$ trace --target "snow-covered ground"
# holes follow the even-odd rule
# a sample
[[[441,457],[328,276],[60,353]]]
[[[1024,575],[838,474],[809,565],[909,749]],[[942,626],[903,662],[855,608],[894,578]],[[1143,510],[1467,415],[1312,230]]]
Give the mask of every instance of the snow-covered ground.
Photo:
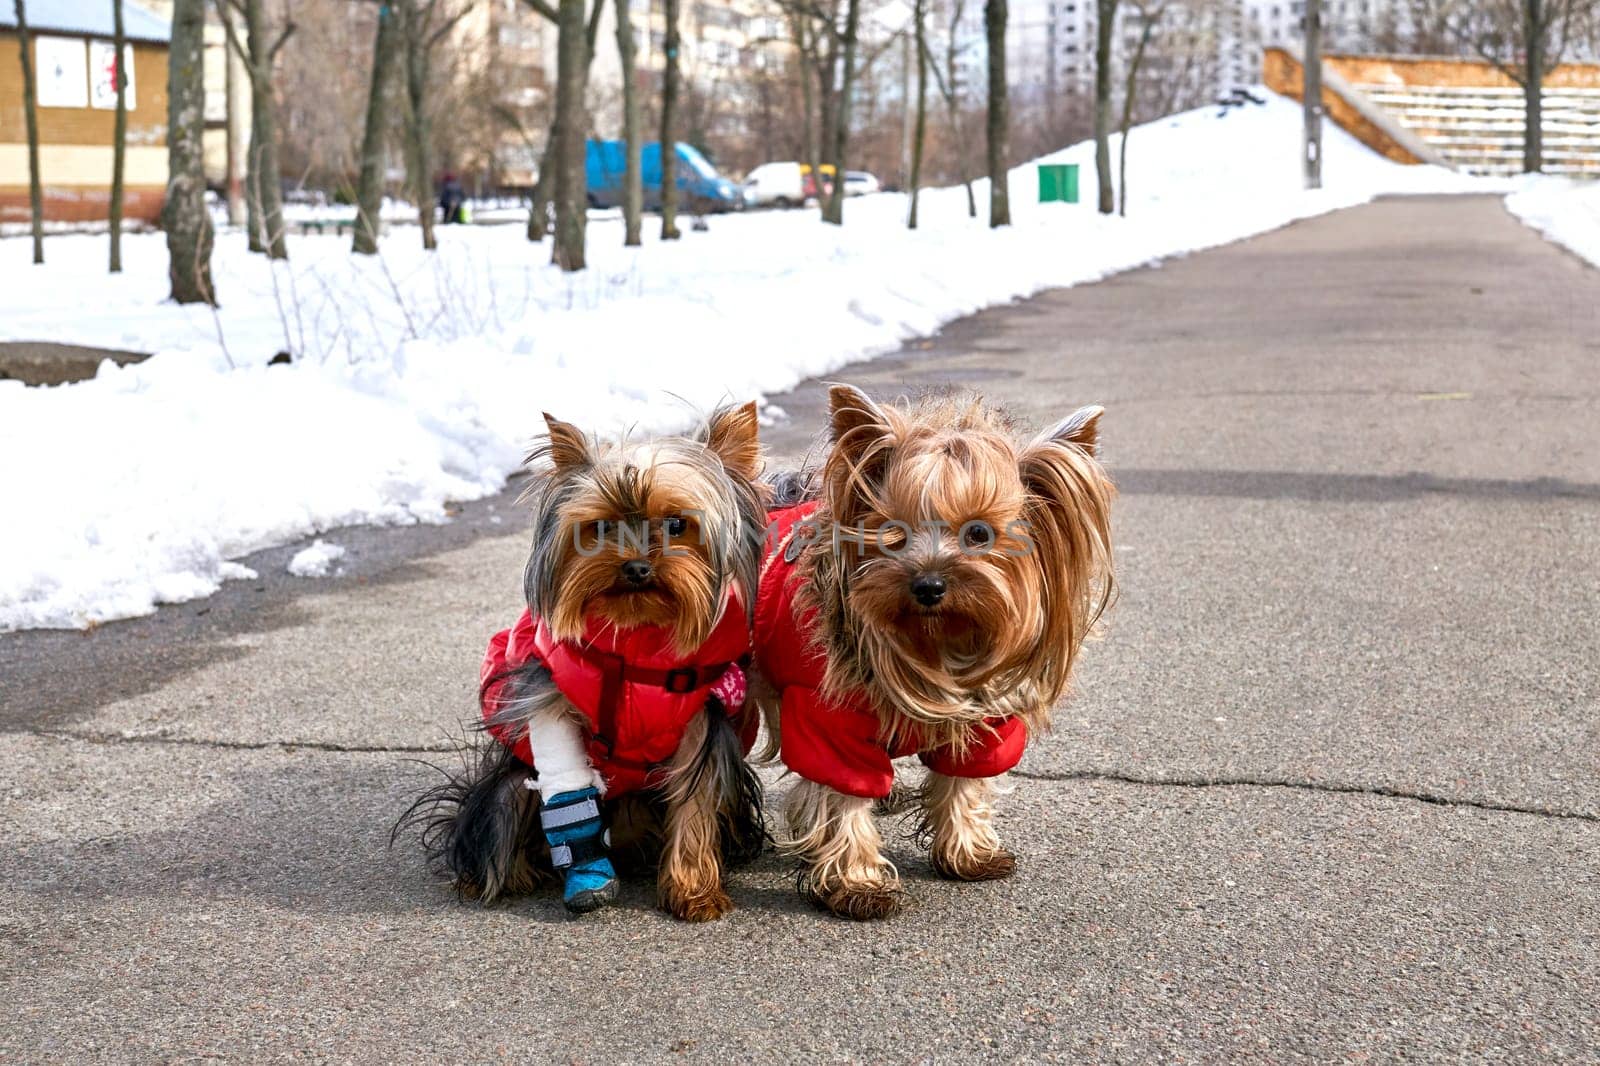
[[[1514,215],[1543,234],[1550,240],[1566,247],[1589,262],[1600,266],[1600,180],[1585,181],[1549,176],[1526,176],[1517,180],[1518,188],[1507,197],[1506,206]]]
[[[713,217],[709,230],[673,243],[623,249],[620,220],[599,218],[588,227],[589,270],[567,277],[547,266],[548,246],[529,246],[518,226],[440,227],[437,255],[416,248],[416,230],[396,229],[376,259],[350,256],[346,237],[291,237],[289,265],[247,254],[239,234],[224,235],[213,259],[220,309],[169,305],[162,235],[126,238],[123,275],[105,275],[103,237],[52,238],[44,268],[27,265],[27,241],[0,241],[0,339],[43,339],[159,353],[144,363],[119,369],[107,363],[93,381],[42,390],[0,381],[0,490],[9,518],[0,528],[0,629],[81,626],[208,594],[245,570],[228,559],[355,522],[444,522],[446,502],[492,494],[517,467],[544,410],[603,432],[673,430],[716,401],[757,397],[898,346],[959,316],[1049,287],[1073,285],[1173,255],[1228,242],[1386,193],[1484,190],[1495,187],[1442,170],[1391,164],[1336,129],[1327,130],[1323,191],[1301,189],[1298,104],[1274,97],[1264,107],[1188,112],[1135,129],[1130,142],[1128,218],[1096,215],[1091,144],[1076,145],[1044,160],[1082,165],[1083,203],[1039,204],[1032,164],[1011,173],[1013,226],[997,231],[967,217],[961,189],[924,192],[921,229],[904,230],[905,197],[885,194],[849,201],[844,228],[821,226],[812,211]],[[295,354],[294,365],[265,366],[282,349]]]

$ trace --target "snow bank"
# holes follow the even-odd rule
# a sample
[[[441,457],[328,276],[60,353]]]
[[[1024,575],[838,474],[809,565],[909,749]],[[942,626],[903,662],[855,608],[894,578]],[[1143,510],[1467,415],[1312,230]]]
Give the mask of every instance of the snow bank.
[[[1595,265],[1600,265],[1600,181],[1586,181],[1542,175],[1531,175],[1518,179],[1519,187],[1506,198],[1506,206],[1510,212],[1554,242],[1562,245]]]
[[[1230,241],[1388,192],[1465,191],[1485,186],[1443,170],[1393,165],[1332,128],[1325,143],[1326,189],[1310,194],[1299,187],[1299,105],[1274,97],[1264,107],[1190,112],[1137,128],[1131,138],[1128,218],[1096,215],[1091,144],[1076,145],[1047,160],[1083,164],[1083,204],[1039,204],[1033,166],[1011,173],[1014,226],[994,232],[967,216],[960,188],[924,193],[921,230],[904,230],[905,197],[884,194],[849,201],[844,228],[821,226],[811,211],[720,217],[675,243],[623,249],[619,219],[599,218],[589,228],[590,270],[568,277],[545,265],[549,245],[529,247],[519,226],[441,227],[438,254],[421,253],[414,230],[395,230],[378,258],[350,256],[346,237],[293,237],[288,266],[247,254],[241,235],[224,235],[214,258],[220,310],[166,304],[165,241],[159,234],[124,238],[125,274],[104,275],[104,239],[72,236],[49,241],[45,268],[28,266],[26,241],[0,242],[0,339],[45,339],[160,353],[135,367],[104,366],[93,381],[44,390],[0,381],[0,493],[12,516],[0,532],[0,628],[81,626],[208,594],[233,574],[227,559],[351,523],[443,522],[446,502],[493,494],[516,468],[544,410],[607,433],[677,429],[696,407],[771,393],[878,353],[984,307]],[[264,366],[280,349],[297,355],[294,365]]]

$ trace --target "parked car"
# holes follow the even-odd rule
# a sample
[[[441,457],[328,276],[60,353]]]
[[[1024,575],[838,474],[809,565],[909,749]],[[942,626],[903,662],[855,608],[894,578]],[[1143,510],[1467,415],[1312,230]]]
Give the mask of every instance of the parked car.
[[[744,206],[744,197],[731,181],[721,176],[707,159],[690,144],[677,142],[675,183],[679,191],[679,208],[689,213],[710,213],[736,210]],[[622,203],[625,166],[625,143],[620,140],[589,140],[587,144],[586,177],[588,202],[594,207],[616,207]],[[658,142],[647,142],[641,148],[641,178],[644,208],[658,211],[661,201],[661,150]]]
[[[844,190],[846,196],[856,196],[874,193],[881,191],[881,184],[877,178],[869,172],[859,171],[846,171]]]
[[[743,192],[746,205],[753,207],[789,207],[801,205],[806,198],[806,166],[797,162],[771,162],[759,166],[750,172],[743,185]]]

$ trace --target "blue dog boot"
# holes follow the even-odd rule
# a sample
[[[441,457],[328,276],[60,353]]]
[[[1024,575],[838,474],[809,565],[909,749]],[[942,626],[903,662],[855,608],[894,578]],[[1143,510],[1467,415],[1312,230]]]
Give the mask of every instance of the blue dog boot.
[[[564,878],[563,898],[566,908],[575,913],[587,913],[615,900],[619,893],[619,883],[607,853],[608,837],[602,822],[598,791],[593,787],[561,793],[544,801],[541,811],[541,824],[550,847],[552,865]]]

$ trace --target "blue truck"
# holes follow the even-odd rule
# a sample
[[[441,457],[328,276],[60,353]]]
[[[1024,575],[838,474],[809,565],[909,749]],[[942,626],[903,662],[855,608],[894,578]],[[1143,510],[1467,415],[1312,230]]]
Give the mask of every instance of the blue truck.
[[[677,142],[675,183],[679,191],[679,209],[689,213],[708,213],[732,211],[744,206],[741,191],[730,181],[720,175],[712,164],[692,145]],[[620,140],[591,140],[587,142],[586,173],[587,195],[590,206],[605,208],[619,206],[622,202],[625,165],[625,143]],[[644,207],[651,210],[659,209],[661,198],[661,152],[659,142],[647,142],[641,148],[641,178]]]

